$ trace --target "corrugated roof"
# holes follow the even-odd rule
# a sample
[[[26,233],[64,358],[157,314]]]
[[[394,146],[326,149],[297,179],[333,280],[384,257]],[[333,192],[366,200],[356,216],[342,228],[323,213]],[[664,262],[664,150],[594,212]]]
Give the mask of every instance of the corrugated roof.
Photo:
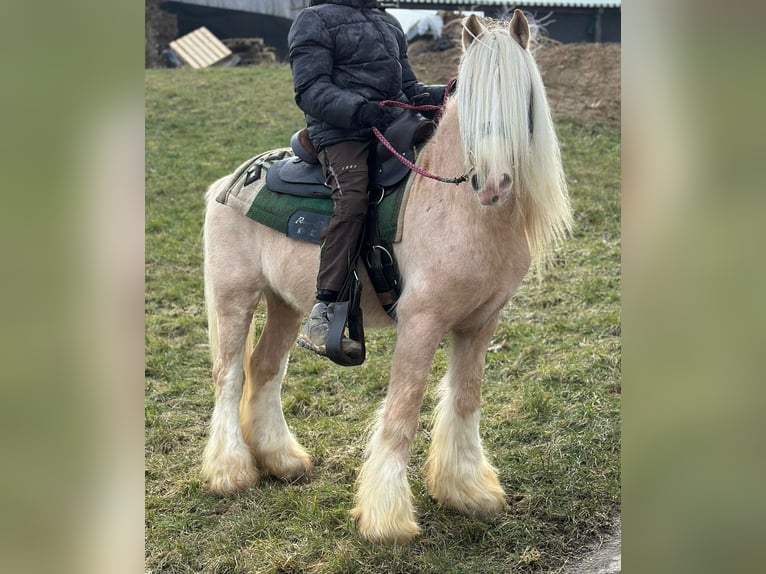
[[[523,0],[519,1],[499,0],[475,0],[472,2],[468,0],[393,0],[389,1],[381,0],[382,4],[396,4],[401,7],[405,7],[410,4],[448,4],[452,5],[465,6],[469,5],[474,8],[479,9],[483,6],[506,6],[510,7],[519,6],[580,7],[590,7],[621,8],[621,0]]]
[[[482,6],[506,6],[510,8],[516,6],[583,7],[594,7],[617,8],[621,7],[621,0],[522,0],[513,2],[508,0],[380,0],[383,5],[399,5],[399,6],[432,4],[437,5],[454,5],[463,7],[481,9]],[[194,4],[225,9],[268,13],[290,17],[308,5],[308,0],[292,0],[288,2],[284,0],[174,0],[180,4]]]
[[[301,10],[308,6],[308,0],[292,0],[288,1],[284,0],[167,0],[161,4],[185,4],[196,5],[226,10],[231,10],[265,14],[275,16],[292,19]]]

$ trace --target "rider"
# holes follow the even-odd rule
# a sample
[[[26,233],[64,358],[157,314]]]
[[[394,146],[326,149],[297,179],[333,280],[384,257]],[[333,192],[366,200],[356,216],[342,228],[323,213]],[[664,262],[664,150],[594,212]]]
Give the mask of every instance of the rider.
[[[368,154],[373,137],[372,126],[384,131],[401,110],[379,105],[382,100],[398,100],[406,103],[418,97],[419,103],[442,104],[445,86],[426,86],[418,82],[408,62],[406,37],[398,21],[372,0],[313,0],[295,19],[288,36],[289,54],[297,105],[306,115],[309,137],[316,150],[334,201],[333,215],[323,233],[316,289],[316,302],[299,338],[300,344],[324,356],[329,322],[362,235],[368,203]],[[351,357],[360,357],[362,345],[344,336],[341,350]]]

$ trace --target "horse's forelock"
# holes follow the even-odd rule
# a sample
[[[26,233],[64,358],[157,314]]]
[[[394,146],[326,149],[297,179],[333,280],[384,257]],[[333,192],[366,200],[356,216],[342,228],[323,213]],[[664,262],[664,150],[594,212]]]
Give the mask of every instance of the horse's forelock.
[[[494,171],[503,172],[520,161],[527,152],[529,131],[530,78],[523,56],[524,50],[512,41],[506,28],[492,28],[469,46],[462,58],[458,86],[458,105],[463,152],[468,167],[480,167]]]
[[[532,256],[539,262],[544,261],[548,246],[561,240],[571,225],[571,214],[557,139],[541,76],[532,55],[511,38],[506,26],[492,26],[466,49],[461,60],[457,92],[459,121],[465,168],[477,168],[493,174],[512,173],[519,207],[523,214]]]

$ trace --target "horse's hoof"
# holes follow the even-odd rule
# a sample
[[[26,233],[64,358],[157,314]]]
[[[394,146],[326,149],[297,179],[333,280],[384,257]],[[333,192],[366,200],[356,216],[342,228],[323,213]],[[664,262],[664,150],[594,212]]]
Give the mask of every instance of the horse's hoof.
[[[454,500],[437,501],[442,505],[466,515],[483,519],[487,519],[497,515],[507,509],[507,504],[504,494],[501,490],[499,493],[485,493],[481,496],[468,500],[464,499]]]
[[[360,537],[372,543],[392,543],[400,545],[404,545],[410,542],[421,533],[421,529],[415,521],[410,518],[400,519],[395,525],[392,519],[377,524],[364,515],[363,511],[358,507],[351,510],[351,516],[353,520]]]
[[[310,456],[299,446],[286,451],[267,453],[260,453],[256,455],[259,466],[264,472],[281,480],[288,482],[295,482],[309,479],[313,473],[314,466]]]
[[[218,461],[215,468],[209,464],[203,465],[202,474],[202,481],[206,489],[215,494],[222,495],[229,495],[239,493],[256,484],[259,478],[257,470],[249,456],[245,459],[238,459],[233,457],[224,461]]]
[[[436,481],[432,476],[427,477],[427,486],[430,493],[440,506],[451,509],[466,515],[484,518],[493,516],[503,511],[507,508],[505,493],[500,485],[494,472],[488,471],[476,482],[462,482],[454,481],[450,483],[442,477],[440,481]]]

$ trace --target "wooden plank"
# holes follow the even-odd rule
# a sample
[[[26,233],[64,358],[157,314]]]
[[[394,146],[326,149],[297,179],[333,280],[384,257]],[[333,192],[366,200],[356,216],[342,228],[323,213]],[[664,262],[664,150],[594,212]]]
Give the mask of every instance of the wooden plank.
[[[199,68],[202,66],[201,64],[192,53],[190,53],[183,45],[177,44],[171,47],[176,53],[183,62],[193,68]]]
[[[193,33],[186,41],[186,46],[188,50],[194,54],[197,59],[202,65],[202,67],[207,67],[216,61],[216,56],[208,52],[200,41],[199,35]]]
[[[220,54],[217,54],[213,48],[209,44],[208,38],[202,33],[202,27],[189,35],[189,39],[188,41],[190,46],[204,63],[207,66],[211,65],[221,59]]]
[[[199,68],[203,66],[194,54],[187,49],[187,44],[184,42],[174,41],[170,43],[171,49],[187,64],[193,68]]]
[[[201,36],[205,37],[210,44],[213,49],[215,49],[217,54],[224,58],[231,55],[232,51],[215,36],[205,27],[200,28]]]
[[[203,26],[170,43],[171,49],[186,63],[193,68],[205,68],[220,62],[228,57],[232,56],[232,51],[226,46],[204,26]]]
[[[204,37],[200,28],[189,34],[188,42],[189,44],[189,49],[193,51],[204,65],[206,67],[212,65],[219,57],[211,51],[205,46]]]

